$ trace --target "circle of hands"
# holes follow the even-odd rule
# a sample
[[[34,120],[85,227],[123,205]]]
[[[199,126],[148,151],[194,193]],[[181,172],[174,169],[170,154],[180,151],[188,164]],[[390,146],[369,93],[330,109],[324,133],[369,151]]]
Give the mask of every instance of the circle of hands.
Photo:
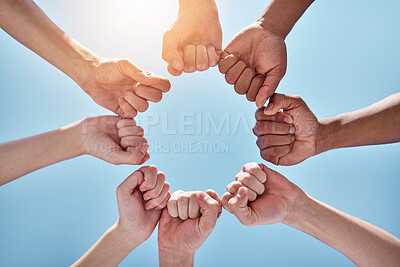
[[[318,153],[317,147],[320,125],[316,117],[300,97],[274,93],[286,71],[286,46],[283,38],[255,23],[241,30],[231,41],[226,48],[222,51],[222,32],[216,7],[199,6],[182,7],[176,20],[164,34],[162,57],[168,64],[168,71],[175,76],[196,71],[203,71],[218,65],[220,71],[238,94],[246,95],[247,100],[255,102],[258,109],[255,115],[257,121],[253,129],[262,158],[276,165],[292,165],[297,164]],[[127,178],[117,189],[117,195],[120,218],[118,224],[126,233],[139,243],[147,240],[159,222],[158,239],[160,250],[172,253],[193,254],[207,238],[214,228],[223,208],[237,217],[243,225],[271,224],[288,220],[292,213],[293,206],[297,198],[305,193],[283,176],[262,164],[247,163],[227,187],[227,192],[220,198],[214,190],[188,192],[178,191],[171,195],[169,185],[165,180],[165,175],[154,166],[142,167]],[[92,66],[91,74],[80,84],[84,91],[92,97],[95,102],[119,115],[90,118],[81,121],[81,127],[85,134],[82,143],[83,151],[113,164],[124,164],[141,165],[150,158],[147,141],[144,137],[144,130],[133,121],[138,112],[145,112],[149,106],[148,102],[159,102],[170,87],[169,81],[165,78],[141,69],[129,60],[123,59],[98,59]],[[264,107],[268,98],[270,103]]]

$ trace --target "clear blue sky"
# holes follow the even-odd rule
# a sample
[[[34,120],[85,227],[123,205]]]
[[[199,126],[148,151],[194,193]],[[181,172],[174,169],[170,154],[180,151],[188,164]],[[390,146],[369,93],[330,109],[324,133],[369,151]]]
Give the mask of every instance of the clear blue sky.
[[[226,186],[245,163],[253,161],[262,162],[254,138],[242,122],[237,130],[233,129],[237,120],[244,117],[249,125],[254,124],[255,105],[235,93],[216,69],[175,78],[167,74],[166,65],[161,58],[162,34],[176,14],[178,0],[152,0],[146,1],[80,0],[58,1],[42,0],[37,2],[60,27],[99,55],[107,57],[128,57],[141,66],[171,78],[172,88],[160,104],[151,104],[148,114],[155,116],[168,116],[168,129],[178,129],[179,116],[185,113],[194,124],[186,129],[196,129],[196,134],[166,134],[161,123],[148,128],[147,137],[150,143],[165,142],[170,145],[194,141],[224,142],[229,150],[218,153],[207,152],[155,151],[149,163],[156,165],[165,172],[173,190],[202,190],[212,188],[222,195]],[[399,90],[400,52],[399,1],[361,1],[341,0],[337,1],[317,1],[297,24],[287,39],[288,53],[288,71],[277,91],[302,96],[318,117],[333,115],[367,106]],[[137,167],[133,166],[113,166],[91,157],[84,156],[45,168],[0,188],[0,266],[63,266],[71,264],[83,254],[118,218],[115,188]],[[272,167],[281,172],[311,195],[339,209],[368,221],[400,237],[400,179],[399,170],[400,144],[346,149],[327,152],[294,167]],[[4,33],[0,32],[0,142],[32,135],[57,128],[89,116],[110,114],[91,101],[72,80]],[[195,255],[196,266],[267,266],[353,266],[346,257],[310,236],[281,224],[271,226],[243,227],[231,214],[224,212],[212,234]],[[226,44],[236,32],[253,21],[267,5],[268,1],[219,0],[218,5]],[[155,232],[150,239],[130,254],[120,266],[157,266],[157,245]],[[227,113],[231,121],[230,130],[219,133],[202,131],[204,125],[196,124],[209,113],[219,123]]]

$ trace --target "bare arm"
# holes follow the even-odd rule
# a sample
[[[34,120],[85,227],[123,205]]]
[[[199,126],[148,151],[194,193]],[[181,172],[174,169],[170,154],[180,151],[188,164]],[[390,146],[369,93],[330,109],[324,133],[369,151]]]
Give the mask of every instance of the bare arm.
[[[296,228],[313,236],[344,254],[354,262],[358,266],[397,266],[400,261],[400,240],[387,232],[369,223],[333,208],[306,195],[302,194],[298,199],[292,209],[294,214],[288,217],[284,223]]]
[[[273,32],[279,35],[283,38],[287,36],[295,24],[300,18],[307,9],[314,1],[312,0],[272,0],[263,14],[259,19],[260,25],[265,29]]]
[[[94,54],[70,37],[48,18],[46,14],[31,0],[0,0],[0,27],[18,41],[30,49],[55,66],[81,85],[85,80],[90,66],[99,60]]]
[[[0,144],[0,185],[5,184],[34,171],[61,161],[76,157],[85,154],[91,155],[113,164],[130,164],[135,165],[142,164],[149,159],[147,140],[143,136],[143,129],[135,124],[134,120],[126,119],[121,119],[115,116],[101,116],[86,119],[53,131],[21,139]]]
[[[362,109],[337,115],[337,116],[319,119],[321,125],[317,141],[317,154],[331,149],[357,146],[381,144],[400,142],[400,93],[396,93],[372,105]]]

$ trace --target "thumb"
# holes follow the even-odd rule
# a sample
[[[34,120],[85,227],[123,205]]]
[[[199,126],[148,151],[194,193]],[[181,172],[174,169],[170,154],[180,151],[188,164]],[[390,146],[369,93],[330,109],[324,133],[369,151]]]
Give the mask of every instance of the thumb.
[[[126,59],[122,59],[117,62],[120,71],[123,75],[127,76],[140,83],[146,85],[151,85],[159,82],[160,81],[160,77],[154,74],[149,71],[146,71],[141,69],[132,62],[131,61]]]
[[[122,164],[139,165],[142,161],[142,160],[145,156],[149,147],[150,146],[146,143],[142,143],[134,147],[129,147],[125,150],[127,151],[121,150],[117,151],[113,153],[113,157],[111,161],[115,164]]]
[[[228,203],[230,208],[232,212],[239,220],[243,225],[251,225],[252,217],[252,211],[248,205],[248,200],[249,196],[248,189],[245,187],[240,187],[236,196],[231,199]]]
[[[184,65],[182,58],[179,52],[178,51],[178,47],[179,43],[177,38],[175,34],[171,28],[170,30],[166,31],[163,37],[162,58],[177,71],[179,72],[183,71]]]
[[[199,220],[199,228],[201,233],[209,234],[214,228],[215,227],[218,216],[219,210],[220,205],[219,202],[214,199],[204,192],[200,192],[196,195],[201,211],[202,215]]]
[[[299,98],[300,97],[298,97],[282,94],[275,93],[270,99],[269,103],[265,109],[264,110],[264,114],[267,115],[273,115],[277,114],[279,110],[283,109],[284,110],[289,110],[293,108],[297,105]]]
[[[256,104],[258,108],[259,108],[263,107],[266,102],[275,92],[280,82],[281,78],[279,75],[276,75],[272,73],[267,73],[266,77],[262,86],[259,90],[257,95],[256,98]]]

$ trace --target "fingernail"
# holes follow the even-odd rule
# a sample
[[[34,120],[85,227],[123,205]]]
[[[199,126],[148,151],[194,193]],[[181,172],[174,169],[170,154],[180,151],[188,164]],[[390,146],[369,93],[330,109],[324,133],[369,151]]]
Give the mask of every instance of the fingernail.
[[[285,117],[284,120],[284,122],[289,124],[293,123],[293,121],[291,117]]]
[[[239,189],[238,194],[238,195],[240,198],[244,198],[245,196],[245,190],[243,190]]]
[[[269,103],[265,109],[266,110],[272,110],[274,106],[274,104],[273,103]],[[265,99],[263,106],[264,105],[266,101]]]
[[[146,209],[149,210],[153,208],[154,207],[150,204],[146,204]]]
[[[295,136],[293,134],[291,140],[292,138],[292,142],[296,141],[295,140]]]
[[[146,195],[145,195],[144,194],[143,199],[146,201],[150,199],[150,197]]]
[[[173,67],[177,70],[182,70],[182,66],[180,62],[178,60],[174,60],[172,64]]]
[[[290,134],[293,134],[295,132],[295,128],[292,126],[290,126],[289,131]]]
[[[141,143],[139,146],[139,148],[142,153],[146,153],[149,147],[150,146],[146,143]]]
[[[199,196],[199,199],[203,201],[203,199],[204,201],[207,195],[205,192],[200,192],[198,196]]]

